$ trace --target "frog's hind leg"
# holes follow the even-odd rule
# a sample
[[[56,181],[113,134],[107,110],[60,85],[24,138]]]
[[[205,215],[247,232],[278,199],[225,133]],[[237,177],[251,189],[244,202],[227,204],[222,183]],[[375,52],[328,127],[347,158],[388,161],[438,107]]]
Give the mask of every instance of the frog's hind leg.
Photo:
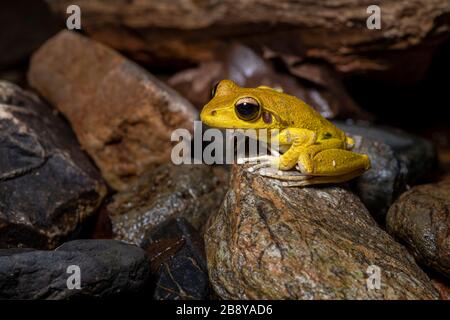
[[[332,149],[341,149],[345,146],[343,140],[333,139],[326,139],[315,144],[304,147],[305,146],[293,146],[282,156],[284,160],[278,168],[270,167],[271,162],[266,159],[262,159],[262,163],[253,166],[250,171],[254,171],[259,170],[258,173],[264,176],[276,179],[290,181],[301,181],[309,179],[315,175],[314,167],[314,157],[322,151]],[[292,170],[295,166],[298,171]],[[274,162],[276,159],[272,159]]]
[[[327,149],[316,154],[313,159],[313,172],[302,172],[302,174],[309,175],[309,178],[302,181],[288,181],[282,183],[283,186],[302,186],[315,184],[334,183],[338,183],[348,181],[362,174],[362,173],[370,168],[370,161],[367,155],[361,154],[346,150],[340,149]]]
[[[353,152],[348,150],[340,149],[327,149],[316,154],[313,159],[314,167],[313,172],[305,172],[320,176],[341,176],[349,174],[354,171],[360,170],[364,171],[370,169],[370,161],[368,155]]]
[[[348,181],[360,175],[365,171],[370,168],[370,162],[367,155],[360,154],[346,150],[340,149],[328,149],[317,153],[313,158],[313,167],[311,171],[307,172],[273,170],[273,168],[262,169],[258,172],[262,175],[279,180],[280,185],[288,187],[299,186],[304,186],[316,184],[337,183]],[[303,169],[303,167],[298,169]]]

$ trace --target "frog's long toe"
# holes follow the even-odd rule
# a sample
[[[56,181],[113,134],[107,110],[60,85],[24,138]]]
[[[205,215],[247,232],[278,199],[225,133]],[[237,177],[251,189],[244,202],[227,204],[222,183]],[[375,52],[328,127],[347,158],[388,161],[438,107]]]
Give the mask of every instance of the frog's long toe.
[[[248,168],[247,171],[250,172],[254,172],[262,168],[273,167],[277,167],[278,165],[279,157],[275,156],[267,155],[263,156],[250,158],[241,158],[240,160],[245,162],[241,162],[239,163],[251,162],[249,163],[256,162],[260,162],[255,165]]]

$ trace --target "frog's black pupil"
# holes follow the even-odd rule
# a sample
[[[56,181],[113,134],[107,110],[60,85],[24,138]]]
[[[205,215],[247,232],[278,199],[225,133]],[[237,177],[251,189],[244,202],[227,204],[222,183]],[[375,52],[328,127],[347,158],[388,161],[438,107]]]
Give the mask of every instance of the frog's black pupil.
[[[239,117],[244,120],[254,120],[259,113],[259,109],[260,109],[259,105],[251,103],[245,102],[236,105],[236,111]]]

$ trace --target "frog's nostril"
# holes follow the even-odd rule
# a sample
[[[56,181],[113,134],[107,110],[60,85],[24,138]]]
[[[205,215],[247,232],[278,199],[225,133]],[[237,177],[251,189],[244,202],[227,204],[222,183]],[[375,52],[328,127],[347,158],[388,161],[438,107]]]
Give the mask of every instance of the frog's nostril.
[[[218,115],[217,114],[217,111],[213,110],[212,112],[211,110],[211,115],[214,116]]]

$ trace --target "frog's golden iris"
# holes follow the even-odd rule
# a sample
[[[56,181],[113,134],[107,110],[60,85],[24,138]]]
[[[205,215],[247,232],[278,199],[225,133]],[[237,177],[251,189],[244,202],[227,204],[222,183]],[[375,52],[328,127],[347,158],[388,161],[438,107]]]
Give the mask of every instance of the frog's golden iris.
[[[304,102],[295,97],[265,86],[254,88],[243,88],[229,80],[222,80],[213,88],[211,101],[203,109],[200,116],[202,121],[211,127],[249,129],[265,129],[269,131],[278,130],[276,137],[280,148],[281,155],[263,156],[244,160],[261,162],[249,169],[262,175],[281,180],[284,186],[302,186],[323,183],[335,183],[347,181],[361,174],[370,168],[370,161],[367,155],[356,153],[351,151],[354,141],[339,129]]]

